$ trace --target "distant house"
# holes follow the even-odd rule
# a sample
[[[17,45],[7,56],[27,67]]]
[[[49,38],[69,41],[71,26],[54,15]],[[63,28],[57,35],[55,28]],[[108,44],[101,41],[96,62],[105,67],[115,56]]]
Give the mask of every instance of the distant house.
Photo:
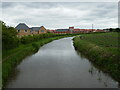
[[[31,29],[30,27],[31,33],[32,34],[38,34],[38,32],[40,28],[41,27],[32,27]]]
[[[54,30],[53,34],[54,33],[63,34],[68,34],[73,33],[74,29],[74,27],[69,27],[69,29],[58,29]]]
[[[49,30],[49,32],[60,34],[64,34],[77,33],[75,34],[79,33],[77,34],[81,33],[85,33],[98,32],[105,32],[105,30],[91,29],[78,29],[80,28],[77,29],[73,27],[69,27],[69,29],[59,29],[53,30]]]
[[[19,24],[15,27],[18,33],[18,35],[16,36],[20,37],[30,35],[34,35],[38,34],[47,33],[47,31],[45,27],[43,26],[39,27],[35,27],[29,28],[26,24],[22,23]]]
[[[42,25],[38,31],[38,35],[39,34],[47,33],[47,29],[43,26]]]
[[[47,31],[44,26],[40,26],[42,27],[33,27],[29,29],[31,29],[31,33],[34,34],[40,34],[47,33]]]
[[[17,36],[19,37],[24,36],[31,35],[31,31],[29,27],[25,24],[23,23],[18,24],[15,28],[17,29],[18,35]]]
[[[55,33],[64,34],[70,33],[69,29],[56,29]]]
[[[46,30],[51,33],[53,33],[57,30],[48,30],[50,29]]]

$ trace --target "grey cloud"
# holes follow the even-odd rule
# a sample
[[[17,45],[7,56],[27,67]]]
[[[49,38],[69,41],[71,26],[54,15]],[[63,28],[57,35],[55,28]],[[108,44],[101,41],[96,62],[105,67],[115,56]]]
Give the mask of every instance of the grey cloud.
[[[73,25],[75,26],[80,25],[80,28],[91,28],[91,24],[94,23],[96,24],[96,28],[116,27],[117,27],[117,3],[103,3],[95,2],[97,3],[92,3],[86,2],[88,3],[82,2],[78,3],[74,2],[75,3],[59,2],[38,2],[33,2],[35,3],[29,2],[19,2],[21,3],[15,2],[4,2],[2,6],[3,15],[3,19],[2,20],[9,25],[14,26],[19,23],[22,22],[24,22],[30,26],[44,25],[45,26],[48,28],[65,28],[70,26]]]

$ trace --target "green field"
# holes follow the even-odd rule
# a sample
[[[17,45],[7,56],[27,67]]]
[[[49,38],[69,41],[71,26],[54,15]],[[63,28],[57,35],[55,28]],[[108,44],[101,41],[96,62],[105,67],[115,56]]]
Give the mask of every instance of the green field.
[[[78,36],[73,39],[74,41],[74,45],[76,49],[77,50],[87,57],[88,58],[96,65],[100,68],[105,72],[109,73],[112,77],[120,82],[120,69],[119,71],[120,65],[120,59],[119,61],[120,51],[118,41],[118,35],[119,37],[118,33],[114,32],[110,32],[112,33],[100,33],[88,34],[84,34],[80,36]]]

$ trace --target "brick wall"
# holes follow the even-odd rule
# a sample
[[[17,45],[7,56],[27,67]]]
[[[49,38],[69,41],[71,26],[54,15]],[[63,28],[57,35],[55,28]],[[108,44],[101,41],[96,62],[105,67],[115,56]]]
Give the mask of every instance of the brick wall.
[[[31,34],[30,30],[17,30],[18,34],[17,36],[19,37],[24,36],[31,35]]]

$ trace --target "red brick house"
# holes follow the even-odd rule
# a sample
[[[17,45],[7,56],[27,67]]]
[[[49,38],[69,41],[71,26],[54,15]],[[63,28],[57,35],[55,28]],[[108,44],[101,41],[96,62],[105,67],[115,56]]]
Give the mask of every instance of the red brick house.
[[[64,34],[77,33],[85,33],[98,32],[106,32],[104,30],[92,29],[76,29],[73,27],[69,27],[69,29],[59,29],[53,30],[49,30],[50,32],[60,34]]]

